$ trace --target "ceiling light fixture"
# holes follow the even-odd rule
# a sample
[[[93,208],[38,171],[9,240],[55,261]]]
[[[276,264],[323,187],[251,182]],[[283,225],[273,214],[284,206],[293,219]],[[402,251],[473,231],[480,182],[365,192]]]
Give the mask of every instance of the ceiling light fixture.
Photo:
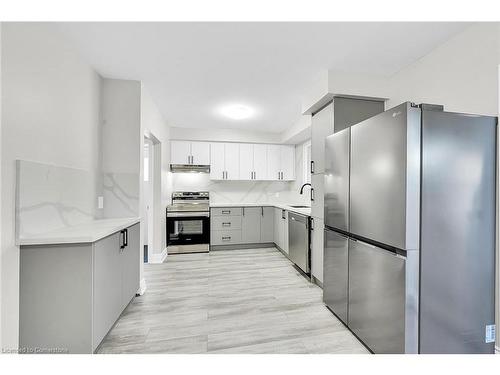
[[[248,106],[240,104],[232,104],[224,106],[219,109],[219,113],[228,118],[235,120],[241,120],[249,118],[253,116],[256,110]]]

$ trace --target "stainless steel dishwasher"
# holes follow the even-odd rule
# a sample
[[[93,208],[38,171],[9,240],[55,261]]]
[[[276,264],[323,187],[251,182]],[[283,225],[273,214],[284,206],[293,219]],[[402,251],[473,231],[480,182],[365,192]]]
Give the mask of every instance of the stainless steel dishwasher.
[[[308,276],[310,273],[310,262],[309,217],[295,213],[289,212],[288,217],[289,254],[290,260]]]

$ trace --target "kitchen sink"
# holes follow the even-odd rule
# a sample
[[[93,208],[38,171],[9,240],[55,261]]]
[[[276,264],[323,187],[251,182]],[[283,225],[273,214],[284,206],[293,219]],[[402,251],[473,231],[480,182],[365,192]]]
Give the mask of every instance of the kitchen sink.
[[[311,208],[310,206],[300,205],[292,205],[289,207],[296,208]]]

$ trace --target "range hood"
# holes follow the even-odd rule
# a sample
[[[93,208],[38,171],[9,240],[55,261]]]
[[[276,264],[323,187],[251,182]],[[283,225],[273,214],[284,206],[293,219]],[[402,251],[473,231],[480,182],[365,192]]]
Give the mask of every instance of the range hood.
[[[210,165],[204,165],[182,164],[170,164],[170,169],[172,173],[209,173],[210,171]]]

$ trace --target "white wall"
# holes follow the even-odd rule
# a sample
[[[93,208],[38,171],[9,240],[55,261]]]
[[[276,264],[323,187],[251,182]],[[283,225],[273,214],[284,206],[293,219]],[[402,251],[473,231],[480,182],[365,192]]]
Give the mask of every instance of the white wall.
[[[408,100],[418,103],[423,102],[445,105],[445,110],[490,115],[498,115],[498,66],[500,62],[500,23],[484,23],[469,27],[416,62],[398,73],[389,79],[390,99],[387,104],[389,108]]]
[[[14,212],[15,190],[15,159],[22,159],[72,167],[93,171],[93,178],[97,181],[99,172],[98,153],[100,77],[71,47],[61,35],[50,24],[38,23],[2,23],[2,102],[1,169],[2,209],[1,215],[2,300],[1,333],[3,348],[16,348],[18,344],[19,261],[19,249],[15,244]]]
[[[142,142],[140,130],[141,112],[141,85],[139,81],[111,79],[102,79],[102,99],[101,103],[102,119],[102,140],[101,138],[104,208],[101,216],[105,218],[128,217],[140,217],[139,199],[140,185],[140,171],[142,163]]]
[[[159,155],[155,153],[154,162],[160,164],[159,168],[160,174],[154,176],[153,196],[154,214],[153,224],[154,228],[153,249],[148,249],[150,255],[157,259],[160,254],[166,254],[166,214],[165,216],[166,206],[170,203],[172,188],[172,179],[169,171],[170,159],[170,128],[162,116],[152,98],[146,88],[142,85],[141,100],[141,131],[142,137],[145,135],[151,135],[159,141],[159,145],[154,146],[154,150],[160,150]],[[143,178],[143,166],[141,163],[141,181]],[[143,197],[143,191],[140,196]]]

